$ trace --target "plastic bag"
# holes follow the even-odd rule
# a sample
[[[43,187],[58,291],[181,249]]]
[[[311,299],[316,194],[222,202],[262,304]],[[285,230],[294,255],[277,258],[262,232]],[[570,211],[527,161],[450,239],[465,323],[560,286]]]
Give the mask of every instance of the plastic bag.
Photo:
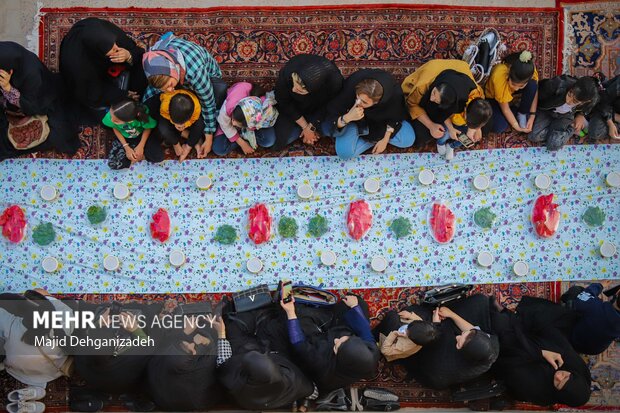
[[[150,227],[151,235],[154,239],[158,240],[163,243],[169,239],[171,231],[171,226],[170,219],[168,213],[165,209],[161,208],[153,215]]]
[[[443,203],[433,203],[429,221],[431,229],[431,232],[436,241],[442,244],[450,242],[454,237],[456,226],[456,221],[454,213]]]
[[[271,233],[272,218],[266,205],[260,203],[249,209],[249,237],[256,245],[269,241]]]
[[[553,203],[554,194],[550,194],[548,195],[543,195],[537,198],[534,205],[532,215],[532,222],[537,235],[543,238],[549,238],[555,234],[559,226],[560,216],[560,212],[558,209],[558,205]]]
[[[6,209],[0,217],[0,226],[3,226],[2,235],[13,243],[20,243],[25,237],[26,219],[25,214],[22,208],[16,205],[12,205]]]
[[[347,226],[351,237],[356,240],[359,240],[368,232],[372,225],[372,211],[370,206],[365,200],[358,200],[351,203],[347,219]]]
[[[54,227],[50,222],[45,222],[47,223],[42,223],[34,227],[32,237],[34,242],[41,246],[45,246],[50,244],[54,241],[56,237],[56,233]]]
[[[237,234],[236,230],[233,226],[226,224],[219,227],[218,228],[215,235],[214,240],[224,245],[230,245],[234,244],[237,239]]]

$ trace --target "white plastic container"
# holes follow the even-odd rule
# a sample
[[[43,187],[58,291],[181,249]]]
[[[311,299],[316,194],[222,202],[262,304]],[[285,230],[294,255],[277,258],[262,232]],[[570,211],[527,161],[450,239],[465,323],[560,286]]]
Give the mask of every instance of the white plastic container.
[[[128,186],[122,183],[116,183],[114,187],[113,194],[116,199],[120,200],[124,200],[130,197],[130,192]]]
[[[388,265],[388,263],[386,259],[382,256],[374,256],[371,261],[371,267],[374,271],[378,272],[382,272],[386,270]]]
[[[600,248],[600,252],[601,256],[605,258],[610,258],[617,254],[617,249],[615,245],[613,243],[606,241],[604,241]]]
[[[331,266],[335,265],[337,259],[336,255],[333,251],[329,250],[322,250],[320,258],[322,264],[326,266]]]
[[[364,190],[368,193],[372,194],[378,192],[380,188],[380,182],[378,179],[374,178],[369,178],[365,180],[364,185]]]
[[[120,267],[120,261],[117,257],[112,255],[109,255],[104,258],[103,266],[104,264],[104,269],[107,271],[117,271]]]
[[[49,256],[43,259],[41,264],[44,270],[48,273],[52,273],[58,270],[59,266],[59,263],[57,259],[53,257]]]
[[[474,188],[478,190],[483,191],[488,189],[490,185],[490,180],[487,176],[483,175],[477,175],[473,180],[473,184]]]
[[[609,172],[606,176],[606,182],[608,186],[613,187],[615,188],[620,187],[620,174],[619,172],[611,171],[613,172]]]
[[[551,185],[551,179],[548,175],[544,174],[540,174],[536,176],[534,183],[536,187],[542,190],[544,190],[548,189]]]
[[[209,189],[212,185],[212,181],[208,176],[202,175],[204,176],[199,176],[196,180],[196,186],[201,190],[205,190]]]
[[[307,184],[302,184],[298,186],[297,191],[297,195],[302,199],[308,199],[312,198],[313,194],[313,187]]]
[[[516,261],[513,265],[513,271],[516,275],[521,277],[526,276],[529,272],[529,267],[527,263],[523,261]]]
[[[186,261],[186,257],[184,253],[180,250],[174,250],[170,252],[169,256],[169,260],[170,264],[177,268],[182,266]]]
[[[45,185],[41,187],[40,194],[41,198],[46,201],[52,201],[56,199],[58,195],[56,188],[50,185]]]
[[[246,262],[246,267],[250,273],[256,274],[260,272],[263,268],[263,264],[261,260],[259,258],[253,257]]]
[[[494,261],[494,257],[493,256],[490,252],[486,251],[483,251],[479,253],[477,257],[477,264],[483,267],[486,268],[490,268]]]
[[[431,185],[434,181],[435,177],[434,173],[431,170],[425,169],[419,173],[418,178],[421,184],[426,185]]]

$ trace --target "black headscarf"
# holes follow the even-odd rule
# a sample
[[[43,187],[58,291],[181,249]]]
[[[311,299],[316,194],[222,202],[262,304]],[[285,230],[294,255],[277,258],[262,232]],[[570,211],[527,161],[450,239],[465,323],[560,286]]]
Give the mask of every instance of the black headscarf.
[[[403,120],[408,117],[403,93],[400,85],[392,75],[385,71],[377,69],[363,69],[354,73],[346,79],[343,89],[328,105],[328,120],[335,123],[340,116],[346,114],[356,101],[356,85],[366,79],[373,79],[379,82],[383,89],[383,94],[379,102],[364,110],[365,117],[356,123],[361,128],[368,127],[370,133],[363,138],[374,142],[383,139],[388,124],[395,129],[394,134],[398,132]]]
[[[420,101],[420,106],[425,109],[426,113],[433,122],[442,123],[453,114],[462,113],[465,109],[469,96],[470,92],[476,88],[476,84],[468,75],[449,69],[441,72],[432,83]],[[446,84],[448,89],[448,93],[454,100],[448,105],[441,104],[439,105],[429,100],[433,89],[442,84]]]

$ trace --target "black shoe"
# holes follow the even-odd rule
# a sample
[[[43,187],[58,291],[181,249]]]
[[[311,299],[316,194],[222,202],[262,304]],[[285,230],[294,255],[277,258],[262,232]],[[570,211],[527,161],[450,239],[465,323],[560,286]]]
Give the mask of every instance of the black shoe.
[[[340,388],[333,391],[328,394],[324,397],[322,397],[316,400],[316,411],[347,411],[349,407],[348,406],[346,395],[344,389]]]
[[[585,290],[585,288],[584,287],[575,285],[575,286],[570,287],[560,298],[563,303],[568,305],[571,301],[575,300],[579,294]]]
[[[620,289],[620,284],[607,290],[603,292],[604,295],[608,297],[611,297],[617,294]]]
[[[72,411],[87,412],[97,412],[103,410],[104,406],[104,402],[99,399],[93,398],[91,399],[86,399],[70,400],[69,406]]]

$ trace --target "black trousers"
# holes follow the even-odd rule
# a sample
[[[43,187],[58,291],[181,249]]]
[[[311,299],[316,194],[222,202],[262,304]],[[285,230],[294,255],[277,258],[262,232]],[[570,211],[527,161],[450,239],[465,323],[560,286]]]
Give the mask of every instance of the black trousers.
[[[115,137],[108,155],[108,164],[111,169],[117,170],[129,168],[131,166],[131,162],[127,157],[124,148],[118,139]],[[162,148],[160,139],[156,133],[151,133],[145,145],[144,152],[144,156],[147,161],[153,163],[158,163],[164,161],[164,153]],[[125,140],[133,150],[140,142],[140,138],[133,138]]]
[[[182,139],[182,132],[178,131],[174,125],[174,124],[160,116],[157,128],[156,133],[159,134],[163,143],[171,146],[180,143]],[[185,143],[192,147],[196,146],[204,136],[204,122],[201,115],[198,120],[189,127],[189,135]]]

